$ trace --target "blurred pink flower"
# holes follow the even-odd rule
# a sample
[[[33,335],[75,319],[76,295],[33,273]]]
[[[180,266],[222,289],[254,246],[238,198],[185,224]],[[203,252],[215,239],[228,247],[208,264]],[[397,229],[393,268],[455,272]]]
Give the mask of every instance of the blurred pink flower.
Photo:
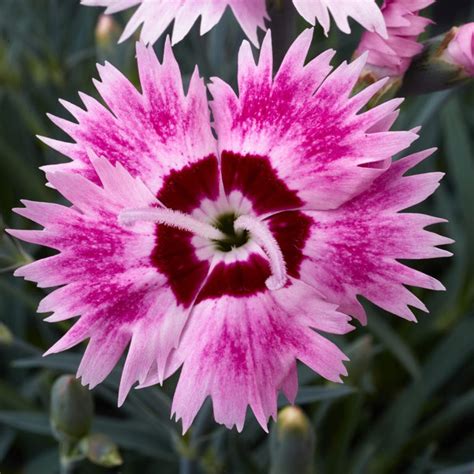
[[[201,35],[207,33],[221,18],[228,5],[247,36],[255,46],[258,46],[257,28],[266,29],[264,20],[269,18],[266,11],[265,0],[128,0],[81,0],[82,4],[89,6],[102,6],[107,7],[106,13],[110,14],[139,5],[122,35],[120,41],[126,40],[143,24],[141,32],[141,40],[147,44],[153,44],[164,32],[174,19],[174,27],[172,37],[172,44],[179,42],[185,37],[197,19],[201,16]],[[351,31],[348,22],[349,17],[353,18],[370,31],[375,31],[385,38],[386,30],[382,14],[374,0],[292,0],[301,15],[310,23],[314,25],[316,20],[323,26],[326,35],[329,29],[331,13],[339,29],[347,34]]]
[[[296,361],[300,360],[326,379],[339,382],[346,373],[344,353],[317,331],[342,335],[350,330],[350,316],[367,321],[358,294],[405,319],[416,319],[408,306],[427,309],[404,285],[443,290],[440,282],[397,261],[448,256],[449,252],[436,247],[451,241],[423,228],[442,220],[424,215],[398,212],[424,200],[436,190],[442,173],[403,176],[433,151],[417,153],[392,164],[392,156],[407,148],[418,136],[412,131],[390,131],[401,100],[395,99],[367,111],[362,110],[384,84],[384,79],[353,95],[365,58],[342,64],[331,74],[332,51],[327,51],[305,64],[313,33],[308,29],[294,42],[274,78],[270,32],[262,44],[259,62],[255,64],[249,42],[244,42],[239,52],[238,94],[226,83],[215,77],[209,87],[214,100],[209,105],[206,88],[196,69],[185,95],[178,66],[168,40],[161,65],[150,46],[136,45],[141,93],[112,65],[99,66],[100,81],[94,82],[108,109],[88,95],[81,94],[85,109],[63,101],[75,122],[51,116],[51,120],[74,139],[72,143],[43,138],[46,143],[71,158],[72,162],[46,167],[48,180],[73,206],[25,201],[17,212],[43,226],[45,230],[9,230],[17,238],[56,249],[59,253],[20,268],[15,273],[44,287],[61,286],[41,301],[39,312],[52,312],[48,322],[80,318],[47,353],[63,351],[90,339],[78,371],[84,384],[95,386],[107,376],[130,343],[119,390],[119,404],[137,381],[141,388],[161,381],[182,366],[172,408],[186,431],[207,396],[212,397],[216,422],[242,429],[248,405],[265,430],[270,416],[275,417],[279,389],[293,402],[298,388]]]
[[[362,39],[356,52],[356,57],[368,51],[367,69],[376,79],[387,76],[396,77],[402,77],[410,65],[413,58],[422,51],[423,47],[417,40],[419,36],[432,21],[419,15],[419,11],[432,4],[436,0],[385,0],[382,10],[387,28],[388,37],[384,39],[379,34],[371,32],[364,32]]]
[[[464,72],[469,76],[474,77],[474,21],[454,29],[455,36],[449,43],[443,55],[443,59],[446,61],[459,66],[463,68]]]

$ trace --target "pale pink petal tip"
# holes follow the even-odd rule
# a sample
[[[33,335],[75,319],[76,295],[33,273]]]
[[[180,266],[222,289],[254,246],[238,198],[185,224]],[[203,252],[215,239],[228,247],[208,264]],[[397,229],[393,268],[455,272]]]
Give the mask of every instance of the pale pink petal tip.
[[[462,67],[466,75],[474,77],[474,22],[472,22],[461,26],[455,29],[455,36],[450,42],[444,55],[445,60],[461,67]]]
[[[219,22],[227,7],[229,7],[245,33],[255,46],[258,46],[257,32],[259,28],[265,31],[265,21],[268,17],[266,10],[265,0],[205,0],[189,1],[175,0],[171,1],[165,0],[146,1],[142,0],[126,0],[119,2],[115,0],[82,0],[82,5],[107,7],[105,13],[110,14],[136,6],[138,6],[125,28],[118,42],[123,42],[132,36],[141,27],[140,39],[147,44],[153,44],[159,39],[171,23],[174,22],[172,37],[173,45],[182,40],[189,32],[195,23],[201,18],[200,31],[201,35],[207,33]]]
[[[419,36],[432,21],[419,15],[419,11],[429,6],[435,0],[386,0],[382,8],[382,12],[388,35],[384,37],[377,32],[365,32],[355,54],[360,55],[367,50],[369,54],[367,68],[370,73],[377,78],[388,76],[398,78],[404,75],[414,57],[422,51],[423,47],[418,41]]]

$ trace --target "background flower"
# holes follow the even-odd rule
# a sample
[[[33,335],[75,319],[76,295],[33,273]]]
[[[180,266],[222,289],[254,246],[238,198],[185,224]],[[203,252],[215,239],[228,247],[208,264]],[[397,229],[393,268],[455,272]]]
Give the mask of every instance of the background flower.
[[[474,76],[474,23],[468,23],[455,29],[453,39],[450,41],[443,58],[450,63],[462,67],[467,76]]]
[[[107,6],[106,13],[112,14],[134,6],[138,6],[122,35],[120,41],[127,40],[142,24],[141,35],[142,41],[148,44],[153,44],[164,32],[170,23],[174,21],[172,43],[175,44],[184,38],[198,18],[201,17],[200,35],[205,34],[218,23],[224,13],[225,9],[229,6],[248,38],[256,45],[258,45],[257,28],[265,29],[264,19],[268,18],[264,0],[175,0],[171,1],[163,0],[81,0],[82,4],[89,6]]]
[[[365,50],[369,52],[367,71],[377,79],[386,76],[401,78],[408,68],[413,58],[422,51],[423,47],[418,41],[419,36],[432,21],[420,15],[419,11],[434,3],[434,0],[385,0],[382,10],[384,21],[387,27],[387,37],[385,38],[375,32],[365,32],[357,50],[356,55],[364,54]]]
[[[245,33],[255,46],[258,46],[257,28],[266,29],[264,20],[269,18],[266,12],[266,0],[118,0],[81,0],[82,4],[89,6],[107,6],[106,13],[111,14],[134,6],[138,7],[121,36],[120,41],[126,40],[143,24],[141,32],[142,41],[153,44],[164,32],[174,19],[172,42],[174,44],[182,40],[192,27],[196,20],[201,16],[200,35],[205,34],[218,22],[224,13],[225,9],[229,6]],[[385,37],[386,29],[382,15],[374,0],[293,0],[298,12],[311,24],[320,23],[327,35],[330,25],[330,14],[332,14],[336,24],[340,30],[346,33],[350,33],[348,18],[353,18],[370,31],[374,31]]]

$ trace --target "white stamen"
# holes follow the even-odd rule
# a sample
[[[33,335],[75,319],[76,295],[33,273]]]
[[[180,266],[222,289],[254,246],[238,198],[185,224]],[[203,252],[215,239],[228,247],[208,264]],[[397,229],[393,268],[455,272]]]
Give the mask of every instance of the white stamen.
[[[244,215],[237,218],[234,224],[234,230],[243,229],[249,231],[262,248],[268,257],[272,274],[266,281],[267,288],[271,290],[277,290],[283,287],[286,283],[287,279],[286,264],[282,253],[278,243],[269,229],[262,221],[248,215]]]
[[[219,240],[225,237],[221,231],[211,225],[196,219],[184,213],[164,208],[141,208],[139,209],[128,209],[121,212],[118,217],[119,223],[124,226],[130,226],[139,221],[155,222],[190,232],[194,234],[210,240]]]

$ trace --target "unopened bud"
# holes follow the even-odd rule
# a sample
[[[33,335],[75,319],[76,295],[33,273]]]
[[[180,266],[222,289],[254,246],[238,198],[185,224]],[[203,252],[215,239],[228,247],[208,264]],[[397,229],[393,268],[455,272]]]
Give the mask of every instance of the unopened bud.
[[[2,323],[0,323],[0,344],[8,345],[12,343],[13,341],[13,336],[11,332],[7,326]]]
[[[405,77],[401,95],[420,94],[451,88],[466,82],[474,77],[474,22],[460,27],[454,27],[446,33],[426,41],[424,51],[416,58]]]
[[[107,48],[111,46],[116,44],[119,38],[121,33],[121,29],[117,22],[111,16],[102,14],[99,18],[97,24],[95,31],[96,42],[99,47],[103,48]]]
[[[56,380],[52,388],[51,394],[50,415],[50,420],[54,436],[60,441],[65,442],[72,442],[77,441],[89,433],[93,416],[93,401],[90,391],[85,387],[72,375],[63,375]]]
[[[313,473],[314,461],[315,437],[314,432],[309,420],[303,411],[299,407],[293,406],[283,408],[278,415],[277,424],[272,428],[271,441],[271,474],[309,474]]]
[[[102,434],[93,434],[84,438],[83,439],[80,444],[80,451],[93,463],[105,467],[112,467],[121,465],[123,461],[117,446],[110,438]]]
[[[451,34],[452,38],[441,56],[443,60],[456,66],[462,68],[462,71],[466,77],[474,77],[474,22],[451,29]]]

